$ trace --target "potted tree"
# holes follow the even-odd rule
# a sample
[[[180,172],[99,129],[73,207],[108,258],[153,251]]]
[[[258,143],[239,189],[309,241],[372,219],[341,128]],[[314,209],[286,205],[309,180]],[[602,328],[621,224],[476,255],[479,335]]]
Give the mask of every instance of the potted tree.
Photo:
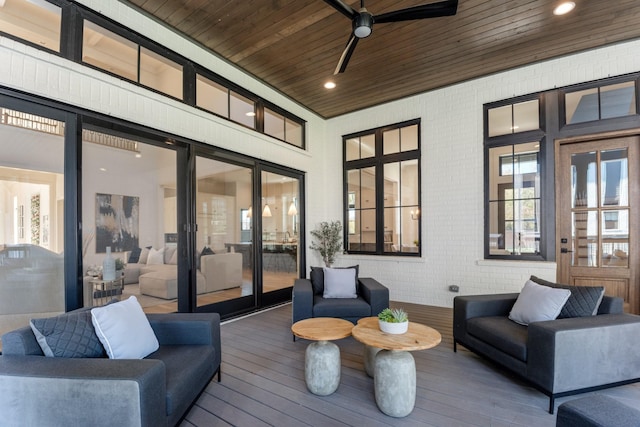
[[[399,308],[394,309],[386,308],[378,314],[379,326],[381,331],[391,334],[404,334],[408,329],[408,314],[403,309]]]
[[[310,233],[315,240],[310,244],[310,249],[318,251],[322,257],[326,267],[331,267],[335,260],[336,254],[342,250],[342,226],[340,221],[334,221],[332,222],[321,222],[318,228],[314,229]]]

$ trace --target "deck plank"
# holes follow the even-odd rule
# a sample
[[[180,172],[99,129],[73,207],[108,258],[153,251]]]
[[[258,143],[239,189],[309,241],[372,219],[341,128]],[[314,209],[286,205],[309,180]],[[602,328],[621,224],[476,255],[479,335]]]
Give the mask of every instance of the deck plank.
[[[511,426],[546,427],[555,425],[555,416],[547,413],[548,398],[512,374],[460,346],[457,353],[453,353],[452,322],[452,309],[391,302],[391,306],[405,308],[412,321],[429,325],[442,333],[442,343],[432,349],[413,352],[417,371],[417,391],[415,408],[409,416],[402,418],[391,418],[380,412],[375,403],[373,380],[366,375],[363,364],[363,345],[351,337],[335,341],[340,348],[342,364],[341,381],[337,391],[326,397],[315,396],[307,390],[304,380],[304,352],[310,341],[299,339],[292,341],[290,304],[224,323],[221,328],[222,340],[222,382],[212,381],[182,422],[181,427],[238,426],[375,426],[461,426],[502,427]],[[634,384],[595,392],[607,394],[640,409],[640,384]],[[557,404],[576,398],[557,398]]]

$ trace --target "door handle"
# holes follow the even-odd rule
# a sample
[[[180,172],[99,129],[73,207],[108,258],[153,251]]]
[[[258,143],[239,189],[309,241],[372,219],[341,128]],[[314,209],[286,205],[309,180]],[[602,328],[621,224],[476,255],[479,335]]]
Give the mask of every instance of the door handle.
[[[566,248],[561,248],[560,252],[563,253],[569,253],[574,251],[571,251]]]

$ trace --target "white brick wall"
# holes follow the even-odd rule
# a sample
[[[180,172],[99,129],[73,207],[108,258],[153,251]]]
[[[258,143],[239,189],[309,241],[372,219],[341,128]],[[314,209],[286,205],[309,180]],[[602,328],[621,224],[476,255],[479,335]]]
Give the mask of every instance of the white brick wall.
[[[78,106],[302,170],[307,172],[307,228],[312,230],[319,221],[342,218],[342,180],[341,135],[420,117],[422,121],[423,173],[423,257],[419,259],[388,257],[341,256],[338,265],[361,264],[361,274],[374,277],[390,287],[392,300],[446,306],[450,306],[454,295],[446,290],[450,284],[460,285],[461,294],[518,291],[529,275],[535,274],[551,280],[555,277],[555,263],[483,261],[483,197],[482,104],[489,102],[576,83],[640,70],[639,41],[620,44],[534,65],[445,88],[325,121],[229,64],[115,0],[81,0],[80,2],[170,48],[307,120],[307,138],[309,150],[305,152],[121,80],[12,41],[0,36],[0,85]],[[320,265],[319,257],[307,249],[307,265]]]

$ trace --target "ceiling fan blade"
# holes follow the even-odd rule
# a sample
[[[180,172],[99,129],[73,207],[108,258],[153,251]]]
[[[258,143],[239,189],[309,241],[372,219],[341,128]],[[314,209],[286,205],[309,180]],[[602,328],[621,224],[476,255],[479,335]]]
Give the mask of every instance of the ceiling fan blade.
[[[337,66],[334,72],[334,76],[345,71],[348,63],[353,53],[358,42],[359,38],[354,35],[356,34],[351,34],[347,44],[341,56]]]
[[[455,15],[457,12],[458,0],[446,0],[448,1],[443,1],[394,11],[374,16],[374,23],[384,23],[404,21],[439,17]]]
[[[340,0],[323,0],[328,4],[351,20],[352,19],[359,14],[351,7]]]

